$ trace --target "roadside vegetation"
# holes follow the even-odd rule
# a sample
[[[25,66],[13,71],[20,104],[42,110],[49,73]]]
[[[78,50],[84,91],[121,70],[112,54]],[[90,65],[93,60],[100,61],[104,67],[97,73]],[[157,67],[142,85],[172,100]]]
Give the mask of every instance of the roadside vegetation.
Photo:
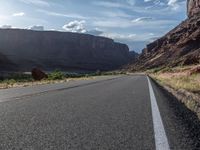
[[[182,66],[178,67],[172,68],[167,67],[152,69],[153,70],[148,70],[147,72],[149,75],[160,83],[164,85],[166,85],[176,90],[183,89],[188,91],[191,92],[200,94],[200,72],[196,71],[193,71],[195,67],[199,67],[197,66],[189,66],[181,67]]]
[[[72,80],[87,79],[96,78],[94,77],[100,76],[115,75],[126,74],[124,73],[119,71],[103,72],[99,71],[88,73],[64,73],[58,70],[56,70],[48,74],[48,78],[40,81],[36,81],[33,79],[31,74],[17,73],[13,73],[3,77],[0,77],[0,89],[8,88],[13,87],[21,87],[40,84],[56,83],[63,82],[67,82]]]
[[[1,77],[0,80],[0,88],[7,86],[12,86],[17,83],[33,82],[33,79],[31,75],[26,74],[14,73],[16,74],[11,74],[6,77]]]

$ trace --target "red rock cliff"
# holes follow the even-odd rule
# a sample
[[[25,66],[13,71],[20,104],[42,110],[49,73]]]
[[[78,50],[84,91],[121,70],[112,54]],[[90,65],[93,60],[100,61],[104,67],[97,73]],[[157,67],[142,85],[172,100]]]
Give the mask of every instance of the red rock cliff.
[[[172,67],[180,65],[190,65],[199,64],[200,62],[200,13],[199,15],[200,9],[200,0],[189,0],[188,3],[188,18],[161,38],[147,45],[140,56],[139,57],[138,61],[134,64],[130,66],[132,71],[133,70],[142,70],[160,67]]]

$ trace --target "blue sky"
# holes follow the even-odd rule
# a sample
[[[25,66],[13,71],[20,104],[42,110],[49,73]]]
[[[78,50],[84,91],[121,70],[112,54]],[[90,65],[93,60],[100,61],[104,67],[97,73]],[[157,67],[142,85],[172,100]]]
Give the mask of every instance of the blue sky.
[[[186,18],[186,0],[0,0],[0,26],[3,28],[23,28],[37,30],[53,30],[85,33],[112,38],[116,41],[128,44],[130,49],[139,52],[144,48],[146,44],[162,36],[171,29],[177,25]]]

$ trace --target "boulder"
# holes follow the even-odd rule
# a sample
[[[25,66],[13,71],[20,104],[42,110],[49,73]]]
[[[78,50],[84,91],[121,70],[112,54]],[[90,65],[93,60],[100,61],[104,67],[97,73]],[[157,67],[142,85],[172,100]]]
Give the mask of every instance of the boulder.
[[[38,68],[33,68],[32,71],[32,76],[34,80],[41,80],[49,77],[43,72],[43,71]]]

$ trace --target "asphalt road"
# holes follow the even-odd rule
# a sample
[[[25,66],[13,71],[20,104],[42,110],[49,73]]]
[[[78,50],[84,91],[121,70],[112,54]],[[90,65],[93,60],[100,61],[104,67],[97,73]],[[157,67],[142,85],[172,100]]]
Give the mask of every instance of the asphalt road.
[[[195,115],[189,111],[161,89],[151,80],[148,82],[147,77],[143,75],[130,75],[128,76],[115,76],[101,77],[91,80],[83,80],[57,84],[36,86],[32,87],[7,89],[8,90],[0,90],[0,150],[18,150],[22,149],[29,150],[105,150],[173,150],[196,150],[200,149],[200,143],[198,127],[198,121]],[[194,119],[197,124],[193,124]]]

